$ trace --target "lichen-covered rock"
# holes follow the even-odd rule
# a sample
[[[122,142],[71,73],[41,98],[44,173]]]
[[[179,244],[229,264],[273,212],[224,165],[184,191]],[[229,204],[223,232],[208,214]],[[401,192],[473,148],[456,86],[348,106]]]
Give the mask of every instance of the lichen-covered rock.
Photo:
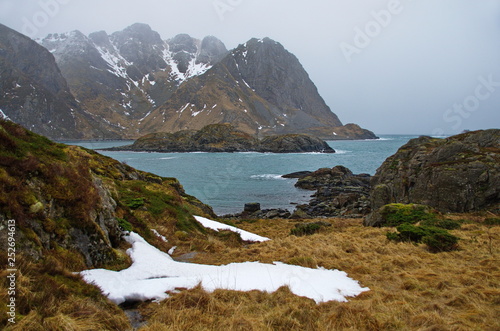
[[[387,159],[377,171],[372,180],[371,203],[374,210],[390,203],[414,203],[428,205],[442,212],[466,212],[494,208],[498,208],[500,201],[500,129],[491,129],[465,133],[444,139],[424,137],[413,139],[399,149],[397,153]]]

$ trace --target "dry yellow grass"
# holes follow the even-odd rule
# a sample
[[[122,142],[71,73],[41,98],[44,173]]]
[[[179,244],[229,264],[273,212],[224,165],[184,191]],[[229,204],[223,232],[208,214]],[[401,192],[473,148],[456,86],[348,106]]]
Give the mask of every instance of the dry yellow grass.
[[[16,283],[16,324],[7,323],[5,305],[0,310],[2,314],[0,320],[0,325],[7,326],[2,330],[17,331],[57,331],[112,330],[125,330],[130,329],[129,321],[121,309],[106,299],[97,288],[82,281],[80,277],[68,271],[56,259],[49,257],[41,263],[32,263],[20,255],[17,260],[18,268]],[[8,301],[6,280],[7,272],[3,269],[0,273],[0,300],[3,304]]]
[[[428,252],[423,245],[389,242],[385,236],[387,229],[362,227],[360,219],[343,220],[339,219],[328,219],[334,225],[312,236],[298,237],[288,235],[295,221],[291,220],[261,220],[255,223],[238,222],[236,226],[274,239],[267,242],[238,247],[227,245],[215,237],[197,245],[208,247],[206,252],[198,254],[192,262],[212,264],[226,264],[232,262],[255,261],[267,262],[280,261],[311,267],[316,265],[331,269],[340,269],[372,290],[350,299],[348,303],[329,302],[317,305],[312,300],[295,296],[285,287],[271,294],[254,291],[246,293],[222,290],[208,293],[199,287],[176,294],[159,304],[144,304],[141,309],[148,320],[148,325],[140,330],[333,330],[500,330],[500,227],[490,228],[477,223],[467,224],[452,233],[462,238],[459,251],[435,254]]]

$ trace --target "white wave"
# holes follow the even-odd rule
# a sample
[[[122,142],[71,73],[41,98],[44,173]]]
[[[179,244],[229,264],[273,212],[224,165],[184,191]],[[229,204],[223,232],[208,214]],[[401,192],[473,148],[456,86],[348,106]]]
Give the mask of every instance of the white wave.
[[[345,150],[335,149],[335,154],[345,154],[353,152],[351,151]]]
[[[178,157],[163,157],[158,159],[162,160],[176,159]]]
[[[260,174],[259,175],[255,175],[249,176],[253,179],[266,180],[270,179],[279,180],[285,179],[281,176],[283,175],[275,174]]]

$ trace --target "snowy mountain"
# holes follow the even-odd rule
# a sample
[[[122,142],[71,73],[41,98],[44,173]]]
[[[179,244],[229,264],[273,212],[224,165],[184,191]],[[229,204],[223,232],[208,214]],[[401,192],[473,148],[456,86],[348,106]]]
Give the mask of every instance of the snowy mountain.
[[[325,103],[297,58],[278,43],[268,38],[250,40],[229,52],[221,41],[211,35],[200,40],[183,33],[165,41],[146,24],[136,24],[109,35],[103,31],[92,33],[87,36],[78,31],[49,35],[38,43],[7,28],[0,29],[0,37],[3,42],[0,52],[1,87],[4,92],[0,107],[5,115],[24,126],[50,137],[97,139],[116,138],[136,138],[154,132],[173,132],[185,129],[199,130],[209,124],[230,123],[239,130],[258,137],[274,134],[297,133],[311,134],[324,139],[367,139],[376,138],[373,133],[354,124],[344,125]]]
[[[135,24],[123,30],[109,35],[103,31],[90,34],[88,37],[78,31],[62,34],[51,34],[39,43],[49,50],[54,56],[76,99],[80,101],[83,107],[91,112],[96,120],[107,126],[110,131],[124,137],[134,137],[139,135],[142,120],[154,109],[167,101],[183,81],[203,73],[211,67],[213,63],[227,52],[223,43],[213,37],[208,37],[201,41],[185,35],[179,35],[170,40],[163,41],[159,34],[144,24]]]
[[[374,134],[355,125],[343,126],[341,122],[325,103],[297,58],[278,43],[268,38],[251,40],[231,51],[204,74],[191,78],[176,91],[169,100],[145,119],[143,130],[150,132],[158,131],[173,132],[186,129],[198,130],[209,124],[229,122],[243,132],[257,136],[264,136],[272,134],[299,133],[311,134],[324,139],[368,139],[375,138]]]

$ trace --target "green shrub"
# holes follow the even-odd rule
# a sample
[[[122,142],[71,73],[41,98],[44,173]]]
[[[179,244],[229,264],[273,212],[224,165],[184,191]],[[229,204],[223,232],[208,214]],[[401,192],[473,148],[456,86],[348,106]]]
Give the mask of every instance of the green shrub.
[[[451,230],[459,229],[461,227],[461,223],[458,221],[456,221],[448,219],[427,219],[429,220],[422,221],[419,225],[426,226],[430,226]]]
[[[298,236],[311,235],[318,232],[321,226],[319,224],[313,223],[307,223],[305,224],[296,224],[295,228],[291,229],[291,230],[290,234],[293,235]]]
[[[484,220],[484,224],[486,225],[493,226],[500,226],[500,218],[488,218]]]
[[[409,241],[418,243],[422,241],[422,238],[426,236],[429,232],[428,227],[415,226],[415,225],[410,224],[406,223],[401,225],[397,227],[397,231],[399,232],[399,241]]]
[[[427,245],[430,251],[435,252],[451,251],[457,249],[458,243],[459,238],[445,231],[442,232],[430,234],[422,238],[422,242]]]
[[[422,205],[412,204],[406,204],[395,203],[389,204],[381,208],[380,212],[383,219],[384,220],[381,224],[381,226],[394,227],[401,225],[405,223],[414,224],[418,222],[423,221],[434,220],[438,218],[437,214],[431,211],[430,207]]]
[[[449,251],[457,249],[459,238],[451,234],[445,229],[429,226],[417,226],[407,223],[397,227],[397,232],[388,232],[386,235],[389,240],[400,242],[405,242],[422,243],[426,244],[431,252],[438,252]]]
[[[117,218],[118,223],[120,228],[122,231],[126,231],[131,232],[132,230],[132,225],[126,220],[121,218]]]
[[[144,206],[145,203],[144,198],[136,198],[132,199],[125,201],[125,205],[132,209],[137,209],[143,206]]]

